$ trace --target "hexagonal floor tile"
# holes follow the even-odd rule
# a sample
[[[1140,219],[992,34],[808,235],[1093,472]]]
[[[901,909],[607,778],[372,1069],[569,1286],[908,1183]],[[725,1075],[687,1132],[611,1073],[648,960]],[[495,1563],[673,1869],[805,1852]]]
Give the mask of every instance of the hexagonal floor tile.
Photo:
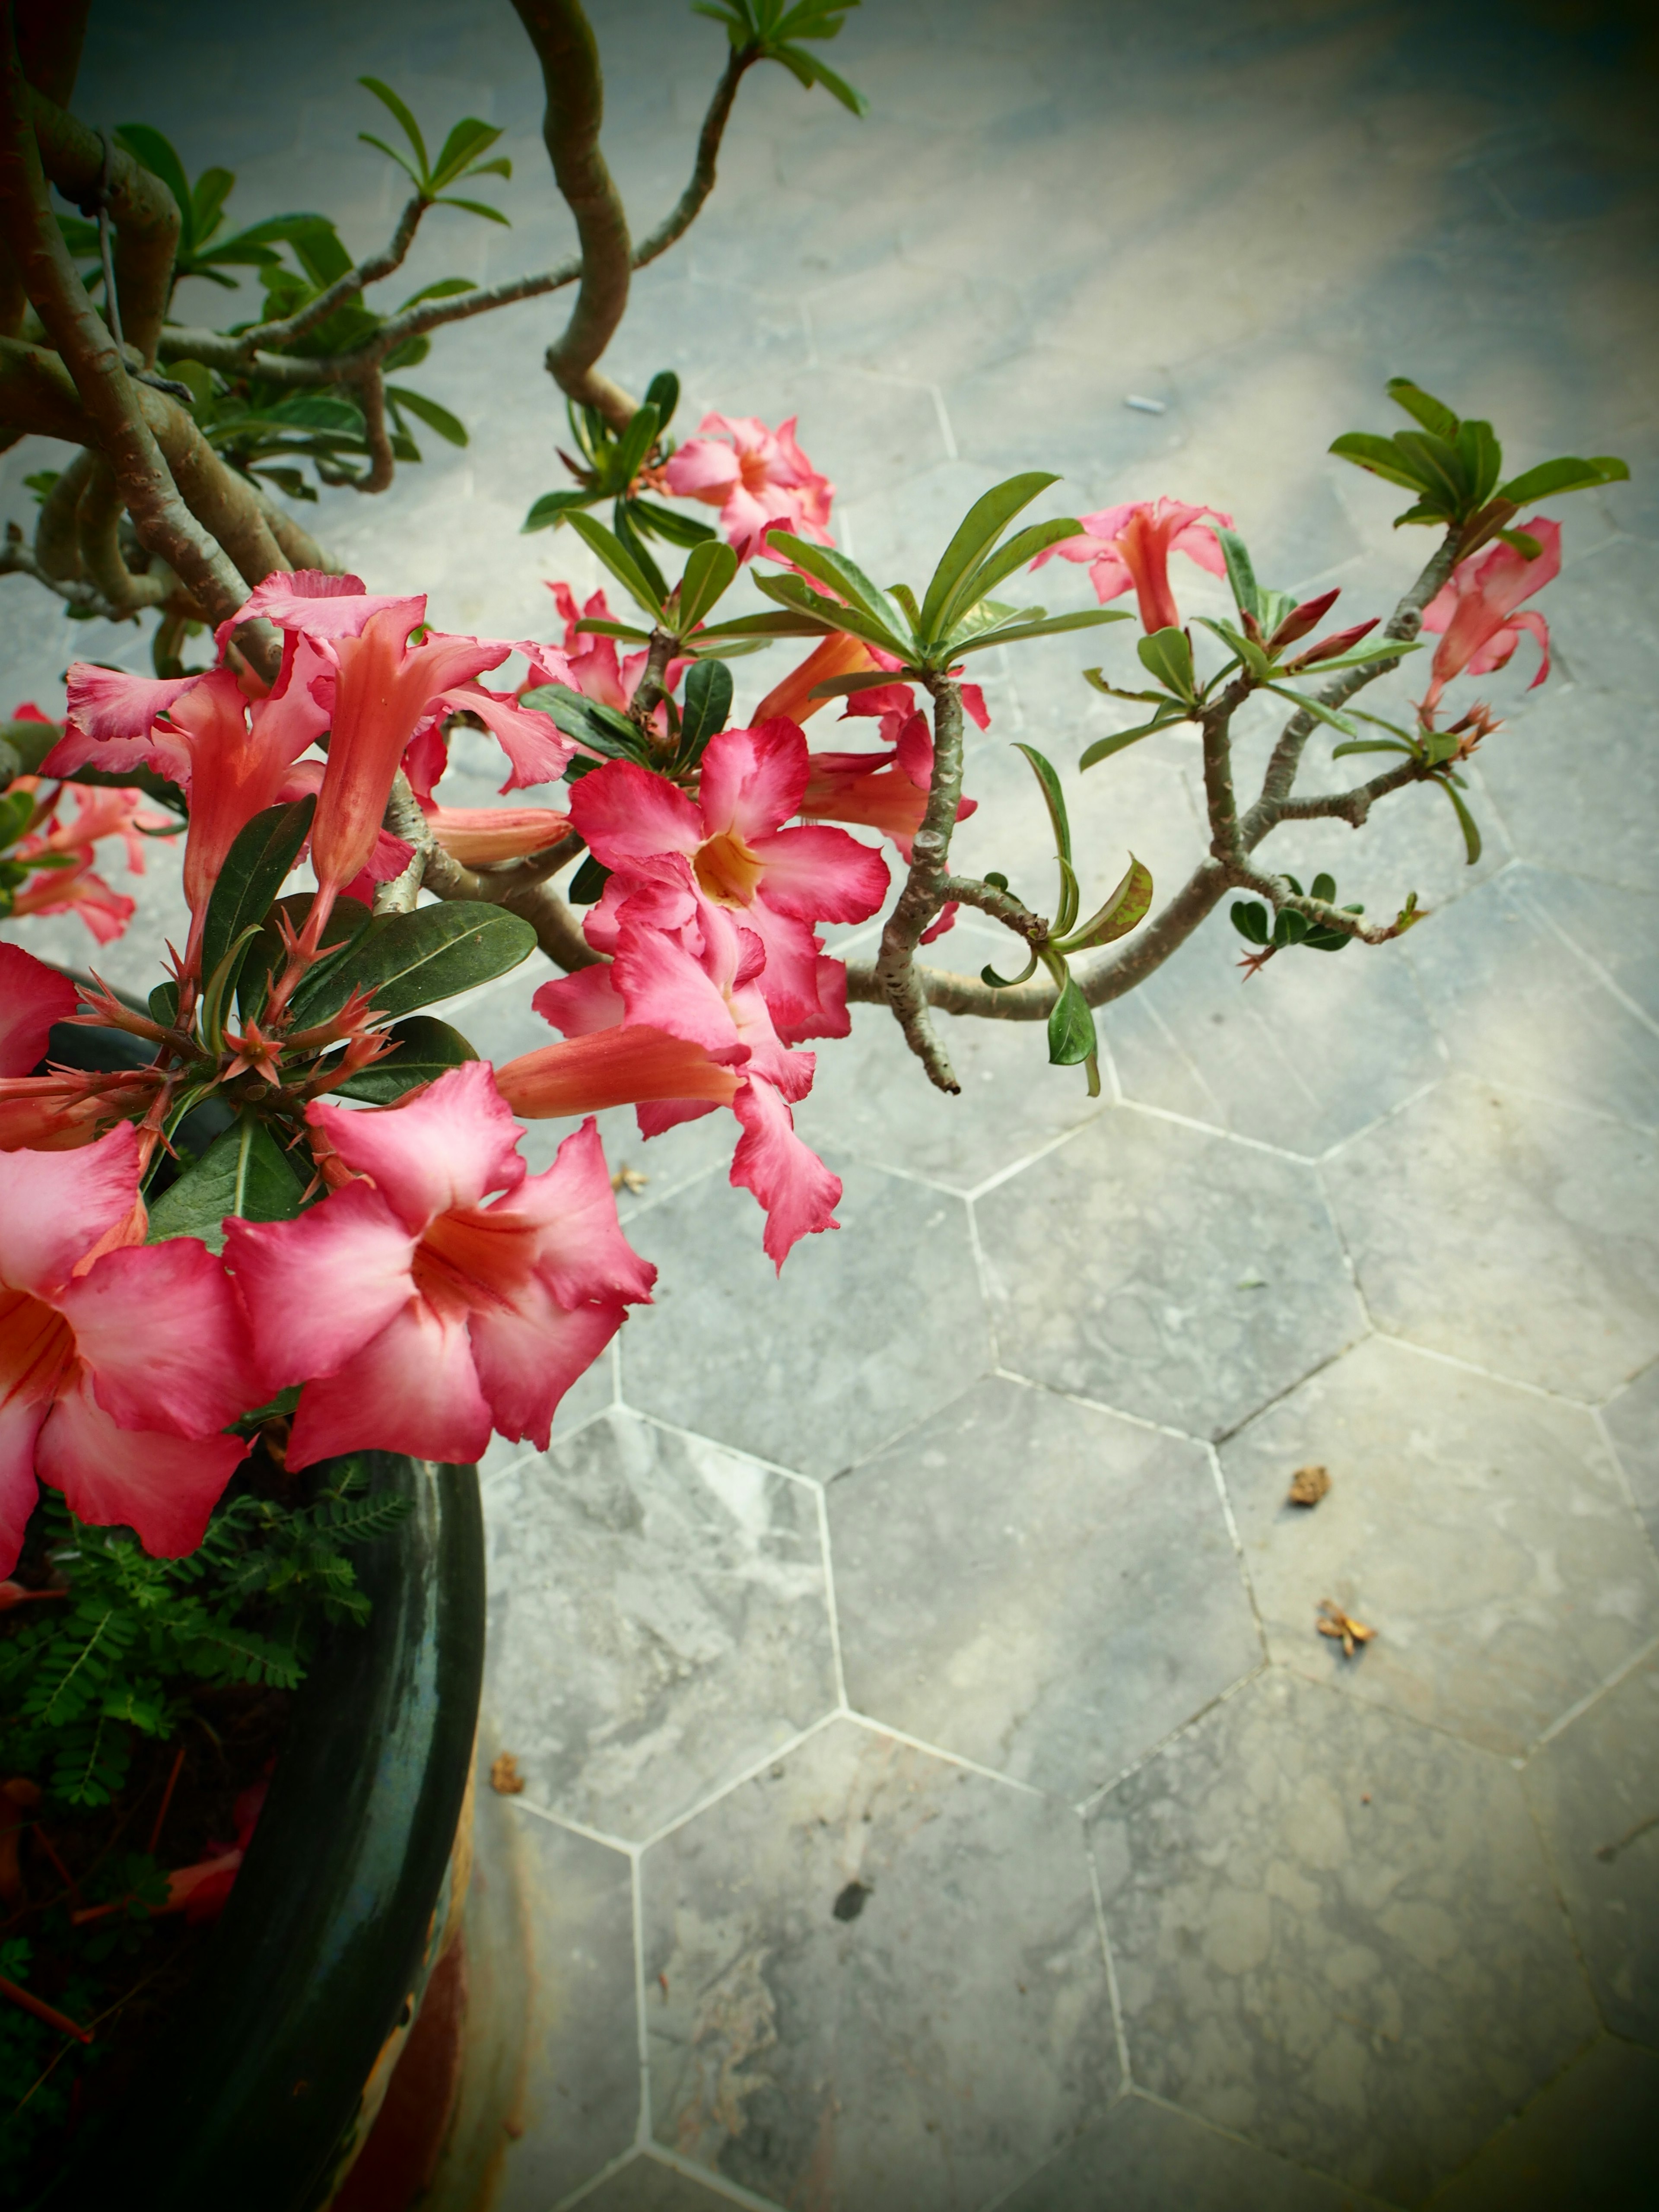
[[[1659,1657],[1651,1656],[1566,1726],[1527,1766],[1526,1784],[1607,2023],[1613,2031],[1650,2044],[1659,2042]]]
[[[1223,915],[1206,927],[1145,984],[1105,1010],[1103,1024],[1124,1096],[1313,1158],[1381,1117],[1442,1073],[1443,1059],[1409,970],[1399,958],[1302,955],[1285,957],[1248,981],[1238,971],[1240,942]]]
[[[1516,1776],[1505,1761],[1276,1670],[1213,1711],[1109,1793],[1090,1823],[1134,2076],[1139,2084],[1269,2148],[1413,2206],[1589,2040],[1596,2023]]]
[[[1591,1415],[1374,1338],[1353,1348],[1245,1427],[1222,1448],[1222,1463],[1272,1657],[1306,1674],[1505,1753],[1520,1753],[1659,1632],[1659,1577]],[[1355,1660],[1316,1632],[1316,1606],[1328,1597],[1380,1632]],[[1291,1471],[1309,1461],[1327,1465],[1334,1487],[1311,1511],[1285,1502]]]
[[[630,1223],[630,1239],[660,1270],[653,1308],[637,1310],[623,1335],[623,1391],[628,1403],[815,1477],[831,1475],[945,1402],[991,1364],[989,1338],[964,1202],[941,1192],[831,1156],[845,1185],[838,1231],[802,1240],[778,1275],[761,1249],[762,1218],[750,1196],[712,1176],[673,1194]]]
[[[1200,1435],[1224,1434],[1359,1334],[1364,1324],[1312,1168],[1151,1115],[1116,1108],[976,1202],[1001,1363],[1034,1379]]]
[[[544,2212],[626,2151],[638,2128],[640,2104],[637,1971],[634,1946],[632,1869],[625,1855],[498,1800],[509,1834],[519,1897],[518,1917],[509,1931],[528,1968],[528,2013],[522,2040],[522,2072],[512,2107],[518,2130],[502,2148],[491,2205],[501,2212]],[[500,1871],[487,1857],[480,1862],[491,1879]]]
[[[592,1422],[568,1443],[504,1472],[484,1492],[489,1540],[490,1702],[535,1803],[589,1828],[637,1840],[678,1817],[823,1715],[837,1698],[817,1499],[810,1486],[723,1448],[617,1411]]]
[[[968,2212],[1013,2185],[1103,2104],[1118,2085],[1110,2005],[1079,1824],[1045,1802],[842,1719],[655,1844],[643,1856],[644,1965],[654,2136],[684,2156],[780,2203],[807,2202],[831,2212]]]
[[[1599,684],[1592,669],[1589,678],[1547,694],[1481,750],[1482,774],[1521,856],[1545,866],[1565,868],[1602,882],[1646,890],[1659,890],[1659,870],[1653,826],[1659,811],[1659,766],[1632,696]],[[1644,549],[1650,568],[1659,568],[1659,547]],[[1573,773],[1561,774],[1561,761],[1571,760]]]
[[[1652,2201],[1654,2169],[1651,2114],[1659,2107],[1659,2054],[1605,2037],[1488,2144],[1467,2169],[1432,2198],[1433,2212],[1629,2212]]]
[[[1015,1778],[1074,1799],[1101,1785],[1261,1661],[1261,1644],[1206,1454],[1200,1448],[1031,1387],[995,1376],[829,1488],[827,1501],[848,1700],[867,1715]]]
[[[1370,1311],[1382,1328],[1515,1378],[1593,1401],[1606,1397],[1659,1350],[1659,1165],[1653,1139],[1615,1121],[1454,1076],[1390,1121],[1359,1137],[1322,1169]]]
[[[1407,938],[1401,951],[1414,971],[1453,1066],[1470,1073],[1639,1122],[1659,1123],[1659,1034],[1607,986],[1601,975],[1554,923],[1555,887],[1565,879],[1525,866],[1511,868]],[[1626,894],[1639,908],[1626,923],[1638,936],[1650,932],[1659,917],[1659,901]],[[1597,886],[1584,885],[1574,904],[1582,911]]]
[[[1656,1544],[1659,1544],[1659,1362],[1656,1362],[1603,1409],[1602,1418],[1627,1475],[1637,1505]]]
[[[997,2212],[1363,2212],[1374,2200],[1358,2200],[1355,2192],[1141,2095],[1130,2094],[1109,2115],[997,2207]]]
[[[579,2200],[583,2212],[720,2212],[733,2201],[723,2192],[719,2193],[644,2153]]]

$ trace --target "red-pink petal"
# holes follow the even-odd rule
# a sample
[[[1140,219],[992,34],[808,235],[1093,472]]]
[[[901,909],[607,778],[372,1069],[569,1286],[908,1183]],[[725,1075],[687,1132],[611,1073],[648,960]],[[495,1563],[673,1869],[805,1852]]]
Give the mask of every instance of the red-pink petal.
[[[714,1057],[728,1062],[741,1057],[732,1012],[720,988],[693,955],[675,939],[653,931],[625,931],[610,974],[624,1002],[629,1022],[658,1029],[703,1048]]]
[[[0,1078],[27,1077],[46,1054],[51,1025],[72,1015],[80,1000],[76,986],[15,944],[0,942]]]
[[[247,1325],[234,1289],[218,1259],[193,1237],[112,1250],[57,1294],[53,1302],[69,1322],[99,1404],[122,1426],[200,1438],[216,1432],[258,1401]]]
[[[154,721],[202,679],[198,675],[161,680],[77,661],[70,665],[66,675],[67,718],[85,737],[100,743],[118,738],[146,738]]]
[[[9,1576],[21,1554],[26,1529],[39,1495],[34,1469],[37,1436],[50,1408],[51,1401],[43,1397],[28,1399],[15,1395],[0,1397],[0,1577]]]
[[[287,1456],[289,1467],[304,1468],[320,1459],[359,1449],[377,1449],[441,1462],[465,1464],[477,1461],[488,1446],[492,1427],[490,1410],[479,1385],[465,1318],[439,1316],[422,1297],[409,1297],[389,1322],[333,1376],[306,1384],[295,1416]]]
[[[232,1218],[226,1224],[226,1260],[234,1274],[252,1318],[257,1356],[265,1386],[272,1391],[335,1371],[383,1328],[412,1294],[411,1264],[416,1241],[380,1193],[365,1183],[353,1183],[291,1221],[258,1224]]]
[[[626,1016],[625,1004],[616,988],[610,963],[596,964],[544,983],[532,996],[532,1008],[567,1037],[585,1036],[623,1023]]]
[[[689,440],[672,454],[667,465],[666,482],[669,491],[676,496],[696,498],[710,505],[722,506],[731,486],[739,479],[738,458],[732,449],[711,438],[700,437]]]
[[[799,922],[847,922],[864,920],[881,907],[889,886],[889,870],[879,852],[836,828],[808,825],[750,837],[750,848],[765,866],[761,896],[764,902]]]
[[[492,1218],[535,1229],[535,1273],[561,1305],[569,1310],[591,1300],[648,1302],[657,1270],[632,1250],[621,1231],[608,1170],[594,1121],[590,1117],[560,1145],[553,1165],[541,1175],[527,1176],[511,1196],[489,1210]]]
[[[772,831],[799,812],[808,775],[806,742],[798,724],[781,716],[756,729],[727,729],[709,740],[700,769],[699,799],[707,837],[732,831],[750,843],[761,834]]]
[[[94,1526],[131,1526],[151,1556],[177,1558],[196,1551],[204,1538],[212,1510],[233,1473],[251,1447],[244,1439],[216,1436],[196,1441],[119,1425],[98,1403],[84,1379],[55,1404],[36,1442],[36,1469],[41,1480],[61,1490],[72,1512]]]
[[[501,792],[558,780],[575,751],[574,741],[560,733],[549,714],[520,706],[512,695],[491,692],[475,681],[434,695],[432,705],[448,710],[471,712],[486,725],[508,757],[512,771]]]
[[[771,1085],[757,1079],[744,1083],[733,1108],[744,1130],[734,1154],[729,1181],[735,1186],[749,1188],[768,1212],[763,1246],[778,1269],[800,1237],[838,1227],[833,1211],[842,1194],[842,1183],[796,1134],[788,1107]]]
[[[376,1109],[352,1109],[313,1103],[307,1115],[353,1171],[369,1176],[395,1213],[413,1233],[451,1208],[477,1206],[489,1191],[515,1187],[526,1172],[516,1149],[520,1132],[494,1084],[489,1063],[475,1060],[448,1071],[406,1104]]]
[[[15,1151],[0,1154],[0,1284],[49,1297],[69,1280],[78,1261],[131,1216],[137,1194],[140,1162],[137,1132],[125,1121],[96,1142],[70,1152]]]
[[[612,761],[583,776],[571,789],[571,817],[597,860],[609,869],[627,871],[668,852],[693,855],[705,836],[702,813],[690,798],[665,779],[632,763]]]
[[[566,1310],[537,1284],[534,1309],[474,1313],[471,1326],[471,1351],[480,1385],[491,1410],[495,1428],[505,1437],[546,1448],[556,1409],[565,1394],[605,1351],[624,1317],[620,1304],[585,1304]]]

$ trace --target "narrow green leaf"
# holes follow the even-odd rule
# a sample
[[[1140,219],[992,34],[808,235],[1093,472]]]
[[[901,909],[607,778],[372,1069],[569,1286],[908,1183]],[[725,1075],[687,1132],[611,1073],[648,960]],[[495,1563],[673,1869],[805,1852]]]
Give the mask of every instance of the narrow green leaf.
[[[1452,513],[1461,514],[1470,505],[1473,487],[1458,448],[1444,438],[1427,431],[1412,432],[1396,433],[1395,447],[1420,462],[1419,481],[1430,493],[1443,500]]]
[[[265,1122],[246,1112],[211,1144],[201,1158],[185,1170],[150,1208],[147,1242],[153,1243],[181,1236],[198,1237],[215,1254],[223,1250],[223,1219],[232,1215],[254,1221],[287,1220],[298,1216],[304,1187],[301,1176]]]
[[[203,925],[202,967],[204,975],[212,975],[234,939],[247,927],[261,924],[308,834],[315,808],[313,795],[270,808],[255,816],[238,834],[216,880]]]
[[[1347,716],[1322,704],[1310,696],[1299,693],[1280,684],[1270,683],[1265,688],[1348,737],[1358,735],[1355,723]]]
[[[436,199],[433,204],[457,208],[489,220],[503,227],[511,227],[510,218],[494,207],[471,199],[452,195],[444,195]]]
[[[1221,640],[1235,659],[1243,664],[1258,680],[1265,680],[1270,673],[1273,665],[1263,648],[1230,624],[1200,616],[1199,622]]]
[[[1017,742],[1016,747],[1028,760],[1039,783],[1054,832],[1058,858],[1070,866],[1073,860],[1070,825],[1060,775],[1042,754],[1023,742]]]
[[[948,660],[994,647],[1133,619],[1127,612],[1111,609],[1095,609],[1025,622],[1014,621],[964,639],[959,635],[952,639],[942,657]]]
[[[859,607],[836,602],[811,589],[799,577],[790,574],[765,575],[751,572],[756,587],[766,597],[800,615],[810,616],[821,634],[843,630],[897,656],[908,658],[914,650],[914,644]],[[744,635],[744,617],[714,627],[717,633]],[[750,628],[757,617],[746,618]]]
[[[434,1017],[416,1015],[394,1024],[389,1034],[398,1050],[334,1086],[335,1095],[380,1103],[390,1103],[453,1068],[478,1057],[475,1050],[457,1030]]]
[[[1559,494],[1628,479],[1628,464],[1613,457],[1595,457],[1588,459],[1565,457],[1535,465],[1498,487],[1497,495],[1518,506]]]
[[[1235,601],[1241,612],[1248,612],[1261,623],[1261,595],[1249,550],[1242,537],[1231,528],[1217,526],[1212,532],[1220,544]]]
[[[765,533],[768,544],[782,558],[842,596],[871,621],[895,636],[902,636],[906,625],[896,604],[849,558],[836,549],[821,545],[775,525]]]
[[[1052,473],[1036,471],[1015,476],[994,487],[976,501],[954,533],[931,579],[921,607],[921,635],[928,641],[948,628],[947,609],[960,587],[997,542],[1013,518],[1059,477]],[[1077,535],[1075,525],[1067,534]]]
[[[682,636],[693,631],[727,590],[736,576],[738,565],[737,555],[730,545],[716,538],[699,544],[690,553],[680,584],[680,603],[678,629]]]
[[[551,715],[560,732],[611,757],[635,757],[641,740],[637,728],[625,715],[562,684],[550,684],[526,691],[520,703]]]
[[[1338,657],[1321,659],[1310,665],[1309,672],[1322,677],[1329,672],[1350,667],[1402,659],[1410,653],[1422,649],[1422,641],[1395,639],[1379,639],[1366,641]]]
[[[184,166],[177,151],[161,132],[145,124],[131,123],[119,125],[115,134],[118,142],[145,167],[161,180],[177,204],[183,221],[189,223],[193,213],[193,202]]]
[[[1331,757],[1333,760],[1352,755],[1371,754],[1386,751],[1413,756],[1417,748],[1409,743],[1395,739],[1370,739],[1355,738],[1333,747]]]
[[[645,395],[645,404],[654,406],[658,410],[660,429],[666,430],[678,408],[680,394],[680,386],[678,375],[670,369],[657,373],[651,380]]]
[[[584,857],[569,884],[568,896],[571,903],[576,905],[592,905],[601,898],[611,872],[588,853]]]
[[[501,129],[473,117],[465,117],[452,127],[438,155],[430,179],[435,187],[441,188],[453,182],[503,135]]]
[[[1132,854],[1128,871],[1091,918],[1073,931],[1058,949],[1066,953],[1102,946],[1121,938],[1137,927],[1149,911],[1155,890],[1151,872]]]
[[[1085,770],[1146,737],[1185,719],[1182,715],[1161,713],[1152,720],[1129,730],[1115,732],[1095,741],[1084,750],[1079,761],[1079,771]]]
[[[368,76],[358,78],[358,82],[378,98],[398,122],[415,150],[422,179],[429,177],[428,158],[424,141],[412,113],[399,96],[380,79]]]
[[[636,529],[646,532],[684,550],[714,539],[719,533],[714,527],[653,501],[630,498],[627,503],[628,513]]]
[[[618,497],[612,505],[613,528],[618,541],[642,574],[649,589],[657,595],[665,610],[664,621],[667,622],[667,610],[671,594],[665,577],[629,519],[627,500]]]
[[[369,145],[392,160],[409,179],[418,193],[425,191],[427,180],[418,168],[404,155],[389,145],[377,135],[366,131],[360,131],[357,135],[360,142]]]
[[[492,980],[517,966],[536,948],[535,932],[528,922],[504,909],[469,902],[428,906],[406,914],[379,916],[320,976],[308,975],[294,995],[292,1019],[295,1030],[315,1025],[337,1012],[355,988],[372,991],[375,1012],[383,1016],[401,1016]]]
[[[592,516],[574,507],[566,515],[570,526],[639,605],[657,619],[662,615],[663,595],[653,594],[643,572],[618,538]]]
[[[1469,480],[1471,502],[1478,509],[1492,495],[1501,471],[1502,451],[1490,422],[1481,420],[1466,420],[1459,426],[1454,442]]]
[[[890,672],[876,670],[827,679],[811,688],[810,697],[824,699],[852,696],[864,690],[881,687],[904,678]]]
[[[1443,440],[1454,440],[1461,428],[1459,419],[1450,409],[1406,377],[1391,378],[1385,387],[1388,395],[1431,433]]]
[[[1444,792],[1457,817],[1465,843],[1467,864],[1472,866],[1479,861],[1483,848],[1480,832],[1468,806],[1453,785],[1444,775],[1431,778]]]
[[[696,763],[712,737],[726,726],[732,700],[733,683],[731,672],[719,660],[700,661],[686,676],[679,744],[679,758],[687,767]]]
[[[1393,439],[1370,433],[1351,433],[1336,438],[1328,449],[1331,453],[1407,489],[1420,492],[1426,489],[1428,481],[1413,458],[1404,453]]]
[[[758,640],[763,643],[781,637],[821,636],[839,628],[839,623],[792,606],[787,612],[757,614],[732,618],[706,627],[700,634],[700,643],[724,638]],[[756,582],[763,590],[770,580],[757,576]]]
[[[1152,676],[1183,702],[1192,703],[1196,691],[1191,643],[1184,630],[1170,625],[1138,640],[1136,651],[1142,664]]]
[[[525,533],[555,526],[568,517],[572,510],[592,505],[596,495],[579,489],[559,489],[542,495],[532,505],[521,526],[521,532]]]
[[[1097,1054],[1098,1046],[1092,1012],[1074,978],[1066,971],[1048,1021],[1048,1058],[1051,1065],[1067,1066],[1086,1063]]]
[[[448,410],[426,396],[404,387],[387,385],[386,391],[387,398],[414,415],[438,434],[453,446],[463,447],[469,443],[469,434],[464,424]]]
[[[625,489],[633,481],[659,434],[661,418],[655,405],[647,402],[635,410],[617,447],[613,465],[612,483]]]
[[[1002,581],[1035,560],[1040,553],[1079,534],[1081,526],[1076,518],[1060,518],[1048,523],[1034,525],[1019,532],[973,569],[951,597],[940,621],[939,629],[946,633],[957,628],[965,616]]]

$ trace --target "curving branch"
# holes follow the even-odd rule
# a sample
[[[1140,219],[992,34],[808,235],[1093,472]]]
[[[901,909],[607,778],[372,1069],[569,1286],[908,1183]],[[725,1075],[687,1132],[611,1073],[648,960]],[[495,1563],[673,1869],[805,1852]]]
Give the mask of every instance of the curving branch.
[[[953,1095],[961,1090],[948,1057],[928,1018],[928,1001],[915,966],[915,954],[923,933],[946,902],[948,850],[960,797],[963,770],[963,714],[960,688],[948,678],[929,675],[923,678],[934,702],[934,766],[923,823],[913,838],[911,859],[902,891],[884,927],[874,975],[907,1040],[936,1087]]]
[[[60,107],[68,105],[77,71],[90,0],[14,0],[15,32],[22,71],[29,84]],[[14,336],[21,331],[27,301],[21,276],[3,245],[0,245],[0,335]]]
[[[304,336],[324,322],[338,307],[356,296],[368,284],[393,272],[402,264],[412,243],[423,213],[430,203],[418,193],[406,204],[388,246],[356,265],[286,319],[253,326],[240,341],[246,353],[251,353],[263,343],[265,347],[286,345]]]
[[[366,438],[372,460],[368,474],[354,481],[354,489],[362,493],[376,494],[388,489],[395,477],[395,459],[386,422],[384,381],[377,367],[362,378],[357,387],[364,419]]]
[[[9,526],[9,535],[0,548],[0,574],[25,574],[64,600],[67,612],[75,618],[96,617],[113,622],[124,619],[124,611],[112,605],[90,583],[79,578],[66,578],[46,570],[19,534],[13,536],[16,526]]]
[[[159,574],[136,574],[128,568],[119,541],[119,523],[125,507],[121,490],[107,462],[95,456],[76,507],[76,530],[82,574],[116,611],[116,619],[125,619],[142,611],[160,606],[178,592],[178,580],[164,568]]]
[[[695,220],[715,185],[718,154],[742,76],[762,57],[758,46],[732,48],[702,125],[691,177],[674,209],[635,251],[631,260],[635,270],[647,264],[674,244]]]
[[[121,148],[110,151],[110,187],[106,204],[115,228],[113,265],[124,337],[140,351],[145,367],[153,363],[170,295],[180,221],[179,212],[167,186]],[[32,121],[41,167],[52,185],[77,205],[92,206],[103,182],[106,149],[102,137],[40,93],[31,89],[24,113]]]
[[[34,536],[33,553],[42,570],[50,578],[71,581],[82,575],[76,517],[80,495],[96,462],[96,454],[84,448],[71,457],[41,503]],[[0,392],[8,390],[3,342],[0,342]]]

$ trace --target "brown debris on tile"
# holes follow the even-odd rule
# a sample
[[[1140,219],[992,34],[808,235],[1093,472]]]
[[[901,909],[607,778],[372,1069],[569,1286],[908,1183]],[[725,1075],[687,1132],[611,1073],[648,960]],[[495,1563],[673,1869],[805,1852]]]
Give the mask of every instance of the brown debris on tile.
[[[614,1193],[624,1190],[635,1195],[647,1185],[649,1177],[641,1171],[626,1164],[622,1164],[611,1176],[611,1186]]]
[[[506,1751],[497,1755],[492,1763],[489,1776],[491,1787],[497,1794],[513,1795],[521,1794],[526,1786],[524,1778],[519,1772],[515,1755]]]
[[[1322,1618],[1317,1622],[1317,1631],[1322,1636],[1341,1641],[1345,1656],[1352,1659],[1359,1646],[1373,1639],[1377,1631],[1354,1619],[1328,1599],[1320,1601],[1319,1611]]]
[[[1309,1464],[1297,1468],[1293,1474],[1286,1497],[1286,1504],[1311,1510],[1327,1494],[1332,1486],[1327,1468],[1322,1464]]]

